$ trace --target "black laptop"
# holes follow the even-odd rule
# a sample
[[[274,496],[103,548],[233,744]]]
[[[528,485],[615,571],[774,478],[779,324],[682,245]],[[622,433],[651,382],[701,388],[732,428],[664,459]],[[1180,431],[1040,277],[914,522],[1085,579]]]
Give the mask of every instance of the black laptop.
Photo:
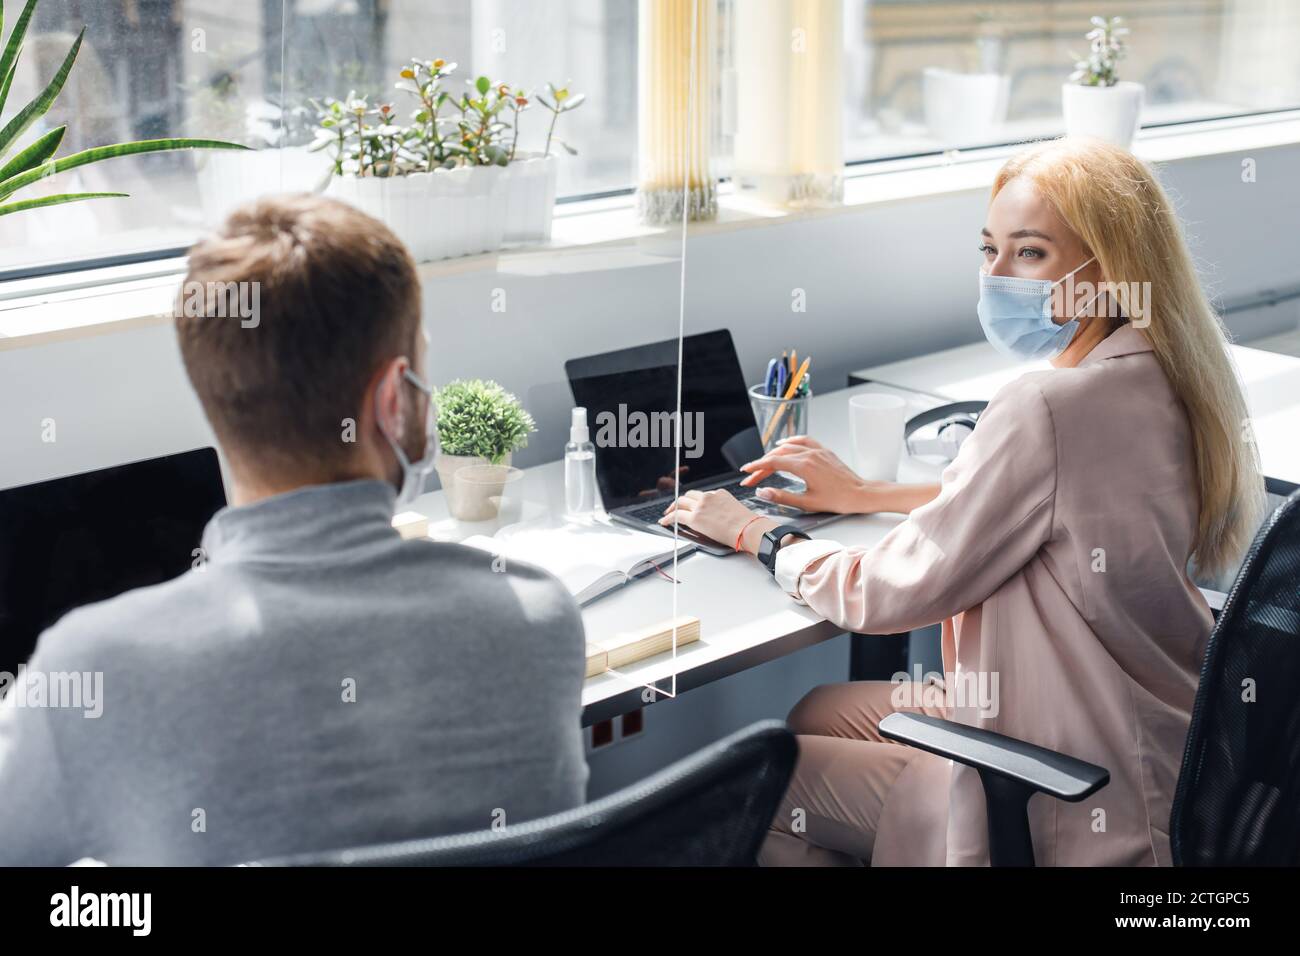
[[[807,530],[840,516],[773,505],[754,496],[757,487],[792,487],[790,480],[775,473],[755,487],[741,487],[739,466],[762,456],[762,446],[737,354],[729,331],[721,330],[684,337],[680,342],[682,369],[680,426],[676,420],[679,340],[675,339],[567,361],[565,368],[577,406],[587,407],[589,429],[596,448],[596,473],[604,507],[612,520],[671,536],[672,529],[657,525],[674,494],[675,441],[680,441],[680,491],[726,489],[751,508]],[[731,542],[717,543],[681,525],[678,532],[712,554],[732,553]]]
[[[0,671],[12,672],[29,658],[41,632],[74,608],[177,577],[193,566],[205,524],[226,502],[217,455],[211,447],[0,491]]]

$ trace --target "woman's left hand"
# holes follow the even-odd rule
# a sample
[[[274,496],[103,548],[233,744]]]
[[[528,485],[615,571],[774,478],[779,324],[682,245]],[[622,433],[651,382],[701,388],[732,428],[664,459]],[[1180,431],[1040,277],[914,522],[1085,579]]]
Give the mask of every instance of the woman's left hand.
[[[721,544],[734,547],[741,530],[757,515],[738,501],[728,491],[718,490],[705,492],[690,490],[669,505],[659,523],[664,526],[672,526],[675,516],[680,523]]]

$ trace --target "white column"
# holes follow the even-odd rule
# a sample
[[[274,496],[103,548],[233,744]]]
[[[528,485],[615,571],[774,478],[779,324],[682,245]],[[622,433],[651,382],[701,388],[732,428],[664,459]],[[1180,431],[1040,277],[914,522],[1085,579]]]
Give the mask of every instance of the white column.
[[[638,210],[644,223],[662,224],[681,220],[684,202],[690,220],[712,218],[716,215],[716,185],[711,166],[713,75],[716,17],[714,0],[639,0],[639,127]]]
[[[744,0],[736,5],[735,41],[738,96],[738,125],[735,143],[734,170],[739,184],[757,189],[761,197],[780,204],[833,203],[843,200],[843,165],[844,13],[841,0]]]

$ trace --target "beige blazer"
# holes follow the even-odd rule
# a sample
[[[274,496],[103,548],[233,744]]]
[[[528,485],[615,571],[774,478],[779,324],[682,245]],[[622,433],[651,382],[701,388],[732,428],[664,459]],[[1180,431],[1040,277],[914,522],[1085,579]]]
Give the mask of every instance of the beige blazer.
[[[1082,803],[1068,804],[1038,793],[1028,802],[1032,836],[1039,865],[1168,865],[1170,812],[1201,663],[1213,620],[1207,604],[1186,573],[1198,513],[1188,419],[1141,331],[1125,324],[1100,343],[1077,367],[1029,373],[999,391],[943,476],[941,492],[871,549],[847,548],[820,539],[791,546],[778,555],[777,579],[790,594],[849,631],[890,634],[940,622],[951,719],[1023,739],[1107,767],[1111,783]],[[984,795],[975,770],[932,757],[911,761],[890,792],[878,828],[873,863],[988,864]]]

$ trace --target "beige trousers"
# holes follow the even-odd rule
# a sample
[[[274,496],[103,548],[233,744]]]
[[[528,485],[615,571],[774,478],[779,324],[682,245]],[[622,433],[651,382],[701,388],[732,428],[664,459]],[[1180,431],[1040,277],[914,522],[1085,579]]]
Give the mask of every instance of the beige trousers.
[[[877,729],[879,720],[895,710],[945,717],[941,692],[926,687],[935,703],[926,702],[920,684],[894,684],[883,680],[822,685],[809,693],[791,710],[787,723],[798,736],[800,754],[792,781],[774,818],[758,858],[761,866],[865,865],[870,862],[883,806],[897,776],[914,760],[938,761],[942,758],[881,737]],[[905,701],[900,707],[894,704],[901,696]]]

